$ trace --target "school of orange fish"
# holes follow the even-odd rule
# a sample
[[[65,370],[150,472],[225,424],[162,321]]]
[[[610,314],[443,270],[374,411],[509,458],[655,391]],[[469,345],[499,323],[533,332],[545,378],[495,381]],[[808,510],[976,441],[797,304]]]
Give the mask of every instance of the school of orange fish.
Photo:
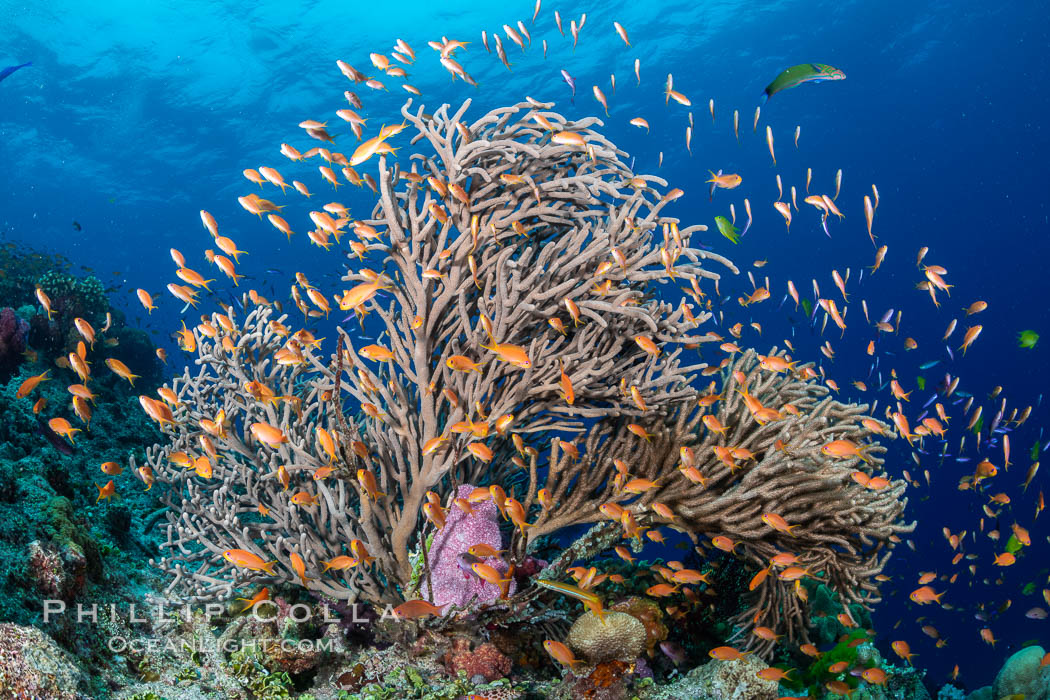
[[[982,516],[974,526],[954,532],[944,527],[944,539],[953,553],[950,573],[921,571],[909,599],[919,606],[934,605],[950,610],[951,587],[962,575],[971,587],[977,579],[979,563],[998,571],[1017,562],[1016,552],[1032,545],[1032,539],[1022,520],[1033,523],[1045,506],[1042,490],[1034,500],[1034,512],[1028,520],[1017,510],[1005,511],[1016,504],[1002,483],[1010,465],[1010,431],[1025,424],[1033,409],[1008,408],[1005,396],[993,409],[995,417],[984,414],[984,406],[970,394],[964,402],[955,397],[961,378],[948,374],[925,406],[917,410],[903,378],[892,368],[885,383],[877,362],[888,359],[877,347],[895,341],[902,332],[902,311],[888,312],[878,319],[869,315],[867,300],[860,300],[864,321],[862,332],[872,336],[865,351],[874,358],[871,377],[851,381],[855,391],[882,396],[888,387],[890,398],[883,411],[909,445],[929,487],[933,477],[925,462],[945,463],[949,442],[959,441],[954,463],[966,464],[975,453],[975,466],[958,480],[958,488],[982,495],[986,489],[996,491],[982,506]],[[314,187],[338,189],[346,183],[379,193],[373,176],[355,169],[377,156],[395,157],[397,149],[391,144],[405,125],[385,125],[372,137],[364,139],[368,118],[361,116],[364,100],[348,89],[344,94],[349,106],[334,111],[359,142],[350,156],[319,145],[303,151],[283,142],[279,151],[298,169],[317,156],[324,162],[316,168],[321,180]],[[312,244],[328,250],[340,245],[342,236],[350,230],[357,239],[348,241],[348,250],[364,264],[371,245],[383,238],[383,233],[351,217],[348,207],[333,201],[309,212],[306,234]],[[361,269],[370,280],[329,298],[298,271],[290,292],[291,300],[304,316],[304,324],[317,317],[327,317],[336,308],[359,313],[390,282],[379,273]],[[69,386],[73,411],[87,428],[91,418],[90,351],[111,325],[96,330],[82,318],[74,323],[83,340],[57,365],[76,374],[80,381]],[[843,173],[836,173],[834,194],[811,194],[812,170],[808,168],[804,185],[786,187],[779,173],[774,175],[779,197],[770,205],[782,218],[788,232],[798,208],[799,188],[807,193],[802,202],[814,208],[827,235],[829,217],[846,218],[838,205]],[[832,270],[830,276],[843,307],[833,295],[823,295],[816,279],[811,282],[815,304],[806,322],[825,331],[829,318],[845,337],[851,270]],[[223,313],[206,314],[192,329],[183,324],[177,335],[179,347],[190,354],[196,350],[198,335],[221,339],[226,352],[235,352],[235,339],[229,334],[235,309],[226,306]],[[243,275],[237,272],[242,252],[231,238],[221,235],[217,218],[202,209],[201,220],[218,252],[209,248],[204,257],[237,287]],[[599,573],[595,566],[570,569],[576,584],[539,580],[539,585],[573,597],[601,617],[601,599],[593,590],[605,580],[623,578]],[[414,48],[398,38],[391,53],[369,53],[371,65],[389,80],[401,80],[401,88],[413,95],[422,95],[421,89],[405,81],[417,57]],[[189,267],[182,252],[170,250],[180,282],[169,283],[166,290],[181,303],[195,307],[214,280]],[[694,595],[688,585],[706,583],[706,574],[673,561],[652,570],[664,581],[647,589],[650,596],[665,597],[677,594]],[[455,79],[477,86],[461,57],[470,42],[445,38],[428,42],[440,65]],[[945,282],[949,272],[938,264],[924,264],[928,249],[920,248],[915,265],[922,273],[915,286],[938,307],[954,286]],[[716,280],[713,298],[700,289],[694,278],[692,286],[681,290],[701,308],[718,312],[719,321],[735,341],[746,333],[743,321],[727,326],[726,317],[739,312],[721,296]],[[253,193],[237,198],[243,209],[266,219],[291,242],[295,227],[279,213],[286,207]],[[243,176],[260,187],[273,186],[284,196],[289,188],[307,199],[314,195],[309,184],[295,178],[290,184],[277,168],[266,166],[244,170]],[[876,250],[868,277],[877,273],[886,258],[889,246],[877,244],[874,222],[879,205],[879,191],[873,184],[857,208],[864,213],[865,231]],[[499,485],[479,490],[457,508],[469,509],[471,501],[491,499],[516,526],[525,528],[527,513]],[[1017,545],[985,562],[965,548],[983,536],[997,543],[1003,533],[987,524],[1003,519],[1014,519],[1009,528]],[[307,329],[277,328],[289,340],[274,358],[277,363],[302,363],[303,349],[318,342]],[[796,582],[810,573],[797,566],[791,552],[778,553],[751,583],[751,590],[773,572],[783,580]],[[139,402],[149,416],[161,424],[172,421],[171,407],[178,401],[170,389],[161,388],[158,398],[142,395]],[[760,285],[753,272],[748,273],[753,291],[737,300],[739,308],[749,314],[773,298],[773,286],[767,276]],[[429,186],[442,197],[469,203],[469,195],[460,186],[402,171],[402,176],[418,187]],[[640,537],[642,531],[631,512],[611,503],[601,506],[603,514],[622,523],[626,537]],[[501,360],[524,368],[531,362],[523,347],[494,343],[486,347]],[[336,67],[349,80],[372,90],[387,91],[384,81],[367,75],[340,59]],[[326,120],[304,119],[299,125],[306,137],[334,146],[335,138]],[[865,459],[864,446],[840,439],[823,446],[824,454],[834,457]],[[503,34],[524,53],[531,48],[532,37],[525,21],[502,25]],[[663,85],[665,109],[690,108],[693,101],[677,88],[670,73]],[[710,167],[711,196],[716,189],[733,190],[743,185],[744,177]],[[238,566],[267,572],[272,565],[243,550],[229,550],[225,557]],[[481,32],[483,50],[495,54],[509,70],[511,66],[501,34]],[[440,613],[440,609],[426,601],[408,601],[397,610],[406,619]],[[952,319],[939,341],[950,342],[959,320],[965,323],[988,307],[984,301],[974,301],[965,308],[965,316]],[[624,465],[617,477],[619,487],[626,492],[641,493],[655,485],[651,480],[631,478]],[[580,662],[563,643],[549,639],[544,646],[555,660],[571,668]],[[544,124],[554,142],[587,149],[582,136]],[[282,438],[280,429],[259,422],[251,427],[254,435],[265,444],[279,444]],[[339,569],[371,561],[362,544],[352,556],[326,562],[326,568]],[[683,447],[680,469],[684,477],[702,484],[703,478],[693,466],[697,457]],[[71,440],[81,430],[64,418],[55,416],[47,422],[52,431]],[[39,383],[49,380],[50,370],[24,380],[16,395],[29,401]],[[708,375],[720,372],[741,348],[732,340],[720,345],[726,357],[703,372]],[[760,356],[764,370],[796,372],[790,358]],[[439,528],[444,524],[444,510],[436,495],[424,507],[425,516]],[[823,380],[834,392],[841,389],[822,367],[797,371],[803,378]],[[982,324],[969,324],[957,349],[964,353],[981,336]],[[211,474],[209,458],[185,455],[186,465],[205,478]],[[137,375],[117,359],[106,359],[107,368],[134,385]],[[862,485],[872,489],[885,488],[888,479],[859,471],[853,476]],[[715,447],[720,460],[729,464],[752,457],[744,451]],[[569,21],[568,32],[574,47],[580,42],[587,14]],[[508,580],[486,565],[478,564],[476,574],[502,587]],[[793,311],[805,304],[793,280],[785,280],[785,298],[794,301]],[[466,356],[449,358],[449,368],[462,371],[477,370],[477,364]],[[390,360],[388,349],[370,344],[360,354],[376,361]],[[890,646],[900,658],[910,663],[912,652],[906,639],[895,639]],[[771,528],[789,533],[792,526],[774,512],[762,517]],[[733,659],[746,653],[725,645],[711,650],[712,658]],[[1020,489],[1025,498],[1040,466],[1035,455]],[[874,684],[886,683],[887,673],[877,668],[863,670],[862,679]],[[358,474],[363,490],[374,498],[378,496],[374,475]],[[156,308],[151,292],[138,288],[135,296],[148,313]],[[572,382],[563,369],[560,386],[565,400],[572,405],[574,394]],[[760,677],[776,681],[788,676],[791,670],[771,667],[759,673]],[[593,85],[593,98],[608,115],[611,105],[601,86]],[[777,164],[772,127],[766,124],[765,139],[773,167]],[[683,147],[691,154],[694,123],[689,111]],[[840,680],[828,680],[826,686],[831,693],[848,694],[850,688]],[[710,544],[731,555],[736,543],[720,536]],[[947,643],[932,625],[926,624],[921,630],[941,647]],[[100,466],[103,473],[115,477],[124,471],[118,463],[108,461]],[[282,305],[281,300],[268,301],[254,289],[247,292],[251,303]],[[632,46],[625,28],[617,22],[611,27],[629,50]],[[652,340],[639,335],[636,342],[649,353],[661,352]],[[831,341],[825,339],[818,350],[831,362],[836,353]],[[113,479],[99,488],[99,500],[117,493]],[[138,475],[148,490],[154,482],[149,466],[143,466]],[[994,646],[997,641],[989,625],[978,630],[981,639]],[[703,422],[710,431],[725,431],[714,415],[707,415]],[[711,406],[721,398],[713,385],[700,403]],[[746,197],[742,202],[747,216],[745,235],[752,225],[752,204]],[[476,443],[478,460],[491,460],[492,453],[482,443]],[[629,118],[629,125],[649,130],[649,122],[639,115]],[[51,302],[40,288],[36,298],[50,317]],[[657,502],[652,508],[658,515],[672,521],[675,515]],[[615,546],[615,553],[629,563],[635,561],[626,546]],[[739,111],[734,109],[732,120],[734,138],[740,140]],[[1034,606],[1027,615],[1038,620],[1047,617],[1046,609]],[[247,601],[247,608],[269,597],[267,588]],[[755,409],[777,415],[755,415],[768,421],[780,418],[779,412],[759,406]],[[440,205],[432,204],[430,214],[441,221],[447,215]],[[641,59],[633,60],[637,87],[642,85]],[[907,336],[902,344],[905,351],[919,348],[918,340]],[[649,540],[663,542],[658,527],[644,531]],[[753,633],[763,639],[775,636],[772,630],[757,626]],[[802,645],[801,652],[814,658],[821,654],[813,645]],[[562,17],[556,10],[553,14],[558,34],[565,35]],[[218,416],[208,432],[221,435],[223,418]],[[756,108],[752,130],[757,134],[762,113]],[[534,29],[542,6],[537,0],[531,22]],[[884,435],[877,421],[865,423],[869,430]],[[33,405],[34,414],[47,410],[42,398]],[[904,478],[917,488],[921,484],[905,469]],[[305,584],[303,562],[292,562]],[[549,494],[538,493],[543,508],[549,507]],[[675,188],[665,196],[670,199],[681,197],[683,191]],[[799,148],[800,125],[794,129],[794,148]],[[762,324],[752,320],[749,327],[761,335]],[[854,626],[848,614],[838,616],[845,626]],[[736,225],[736,205],[730,205],[731,224]],[[1050,588],[1042,588],[1042,596],[1050,606]],[[440,279],[441,270],[428,270],[424,274]],[[716,114],[713,99],[708,104],[713,124]],[[645,438],[645,430],[633,424],[630,429]],[[575,320],[579,315],[570,302],[567,310]],[[672,615],[685,613],[676,606],[667,606]],[[615,96],[615,74],[610,76],[611,94]],[[867,386],[878,369],[878,385]],[[547,39],[541,40],[544,59],[548,51]],[[767,260],[755,260],[754,268],[765,267]],[[988,398],[997,399],[1002,389],[997,387]],[[478,557],[499,554],[478,549]],[[634,401],[644,408],[644,398],[635,394]],[[255,387],[263,399],[267,388]],[[783,342],[795,354],[791,339]],[[673,262],[667,261],[668,272],[673,273]],[[845,665],[831,672],[847,672]],[[1050,665],[1050,653],[1041,662]],[[487,60],[475,53],[472,60]],[[956,568],[965,561],[967,569]]]

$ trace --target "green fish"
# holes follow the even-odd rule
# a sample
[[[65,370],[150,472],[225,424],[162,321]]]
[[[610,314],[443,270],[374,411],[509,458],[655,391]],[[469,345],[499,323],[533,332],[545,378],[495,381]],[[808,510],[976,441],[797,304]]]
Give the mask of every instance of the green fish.
[[[716,226],[721,234],[735,244],[739,243],[738,229],[724,216],[716,216],[715,219]]]
[[[1039,339],[1039,334],[1032,330],[1023,330],[1018,335],[1018,343],[1019,347],[1029,349],[1034,348]]]
[[[812,309],[812,303],[808,299],[804,299],[801,301],[803,309],[807,318],[811,315]]]
[[[975,434],[979,434],[983,427],[984,418],[982,414],[974,425],[972,429]]]
[[[1030,595],[1034,593],[1036,586],[1035,582],[1028,582],[1024,587],[1021,592],[1025,595]]]
[[[780,91],[796,87],[804,83],[826,81],[843,80],[847,77],[844,72],[829,65],[813,63],[805,63],[788,68],[779,74],[764,90],[764,102]]]
[[[1013,554],[1020,550],[1022,546],[1022,544],[1015,535],[1011,535],[1005,546],[1005,550],[1010,553]]]
[[[916,380],[919,391],[923,391],[925,388],[926,381],[924,377],[920,376],[916,376]]]
[[[1040,452],[1040,444],[1037,440],[1033,445],[1030,451],[1030,456],[1033,461],[1037,460],[1039,456]]]

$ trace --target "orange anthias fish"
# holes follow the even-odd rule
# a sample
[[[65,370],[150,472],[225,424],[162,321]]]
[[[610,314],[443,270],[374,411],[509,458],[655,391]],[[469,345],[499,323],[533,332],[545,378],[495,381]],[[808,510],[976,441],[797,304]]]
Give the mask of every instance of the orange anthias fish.
[[[99,492],[96,502],[103,499],[108,499],[116,493],[116,489],[113,480],[109,480],[105,486],[101,487],[95,484]]]
[[[937,593],[930,587],[925,585],[911,592],[909,598],[917,604],[922,605],[935,602],[939,604],[944,593]]]
[[[836,458],[843,459],[855,457],[870,463],[870,461],[864,451],[864,446],[859,446],[848,440],[843,439],[830,442],[821,447],[822,454]]]
[[[793,525],[789,525],[783,517],[775,513],[766,513],[761,516],[762,521],[769,526],[778,531],[793,535],[792,528],[798,527],[798,524]]]
[[[223,552],[223,558],[238,567],[258,571],[263,571],[271,575],[274,574],[273,567],[277,562],[276,560],[267,562],[257,555],[251,552],[241,549],[231,549]]]
[[[550,656],[561,664],[572,668],[577,664],[584,663],[581,659],[576,659],[567,646],[560,642],[553,640],[546,640],[543,644],[544,648]]]
[[[911,653],[909,644],[905,641],[901,640],[891,642],[891,647],[896,654],[910,665],[911,665],[911,658],[916,654]]]
[[[441,607],[424,600],[410,600],[394,608],[394,615],[399,619],[417,619],[433,615],[439,617],[442,613]]]
[[[237,601],[245,601],[245,606],[238,612],[243,612],[247,610],[252,609],[258,604],[264,601],[270,600],[268,588],[263,588],[250,599],[244,598],[236,598]]]
[[[51,371],[48,370],[39,375],[32,376],[23,381],[16,393],[16,398],[24,398],[30,394],[41,382],[50,380],[51,379],[47,376]]]
[[[741,659],[752,652],[742,652],[732,647],[726,646],[721,646],[711,649],[709,652],[709,656],[714,659],[726,661]]]
[[[742,182],[742,177],[738,174],[721,174],[717,174],[709,170],[711,176],[705,183],[712,183],[716,188],[731,189],[738,187]]]
[[[499,359],[512,365],[519,368],[526,369],[530,368],[532,364],[525,349],[517,345],[496,343],[490,336],[490,345],[481,345],[482,348],[489,350],[495,353]]]

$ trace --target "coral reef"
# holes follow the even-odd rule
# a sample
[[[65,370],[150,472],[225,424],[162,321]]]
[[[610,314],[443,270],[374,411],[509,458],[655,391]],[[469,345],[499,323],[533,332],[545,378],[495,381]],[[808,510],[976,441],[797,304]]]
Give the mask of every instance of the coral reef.
[[[0,619],[18,626],[33,625],[50,639],[47,654],[69,663],[83,683],[66,685],[61,689],[103,699],[132,670],[106,646],[112,635],[132,636],[149,633],[149,623],[134,623],[109,611],[110,604],[124,610],[134,602],[142,610],[145,589],[154,585],[157,575],[142,564],[156,550],[143,526],[157,506],[155,498],[127,474],[103,475],[99,466],[109,461],[128,472],[128,454],[156,441],[159,435],[134,407],[127,381],[108,372],[104,360],[121,352],[130,367],[156,363],[151,343],[120,346],[120,337],[147,338],[143,332],[127,329],[118,313],[107,322],[108,300],[98,279],[82,280],[68,273],[63,261],[5,245],[0,251],[2,299],[12,307],[0,310],[0,342],[6,350],[20,349],[11,376],[0,376],[0,525]],[[80,419],[71,411],[69,385],[83,382],[65,362],[83,338],[73,327],[74,313],[92,317],[99,341],[86,354],[95,372],[89,382],[96,401]],[[42,280],[69,294],[69,313],[50,320],[33,293]],[[76,444],[43,428],[51,417],[67,417],[77,429]],[[75,605],[98,605],[97,623],[77,623]],[[116,494],[102,501],[94,484],[114,479]],[[22,397],[17,393],[31,377],[46,378]],[[64,601],[67,611],[45,617],[45,600],[53,607]],[[12,349],[10,328],[15,327],[19,345]],[[31,647],[39,642],[35,637],[27,641]],[[33,329],[47,331],[38,338]]]
[[[1050,667],[1039,665],[1046,652],[1041,646],[1035,645],[1021,649],[1007,659],[998,673],[991,688],[991,698],[1002,698],[1019,694],[1024,696],[1025,700],[1047,700],[1050,696]]]
[[[645,644],[645,653],[651,657],[659,643],[667,639],[669,631],[664,621],[666,616],[659,603],[653,599],[637,596],[633,596],[627,599],[616,603],[609,607],[611,611],[626,613],[634,617],[642,623],[646,631]]]
[[[77,700],[82,697],[77,690],[83,683],[82,672],[66,652],[44,633],[35,627],[21,626],[5,622],[0,624],[0,696],[7,698],[48,698],[52,700]]]
[[[29,553],[28,564],[29,574],[36,583],[38,592],[41,598],[52,599],[59,598],[69,603],[82,592],[85,584],[87,561],[83,551],[75,542],[65,542],[61,552],[51,547],[47,547],[37,540],[30,543],[28,547]]]
[[[677,681],[662,687],[654,687],[639,695],[646,700],[677,700],[681,698],[691,698],[697,700],[772,700],[778,697],[778,683],[758,678],[757,673],[767,667],[761,660],[752,655],[734,660],[712,660],[705,664],[694,669]]]
[[[592,612],[588,611],[577,620],[570,629],[567,639],[568,645],[582,655],[584,659],[593,664],[616,660],[631,662],[643,653],[646,648],[646,629],[644,624],[634,616],[624,612],[606,612],[601,619]]]
[[[26,349],[26,341],[29,328],[28,323],[16,316],[15,310],[10,307],[4,307],[0,312],[0,380],[7,380],[23,361],[23,354]]]
[[[480,677],[486,682],[491,682],[508,676],[511,671],[511,660],[490,643],[483,643],[472,649],[470,640],[463,638],[452,639],[452,648],[443,658],[446,669],[452,676],[456,676],[461,672],[465,673],[467,677],[475,681]]]

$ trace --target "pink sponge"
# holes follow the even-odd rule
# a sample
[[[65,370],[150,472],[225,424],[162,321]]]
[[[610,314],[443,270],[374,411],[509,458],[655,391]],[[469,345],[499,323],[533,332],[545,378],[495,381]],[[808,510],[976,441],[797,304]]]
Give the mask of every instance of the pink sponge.
[[[468,515],[455,506],[447,511],[445,527],[434,535],[428,558],[431,566],[430,580],[433,585],[433,595],[425,578],[422,587],[424,595],[435,604],[444,607],[451,605],[464,606],[497,600],[501,592],[496,585],[485,582],[472,573],[466,573],[460,565],[458,557],[474,545],[485,544],[499,550],[503,544],[498,522],[499,512],[492,500],[472,504],[472,513]],[[499,558],[491,557],[483,561],[504,575],[510,566]],[[458,488],[457,497],[466,498],[476,488],[472,485],[463,484]],[[512,580],[507,595],[513,594],[517,586]]]

